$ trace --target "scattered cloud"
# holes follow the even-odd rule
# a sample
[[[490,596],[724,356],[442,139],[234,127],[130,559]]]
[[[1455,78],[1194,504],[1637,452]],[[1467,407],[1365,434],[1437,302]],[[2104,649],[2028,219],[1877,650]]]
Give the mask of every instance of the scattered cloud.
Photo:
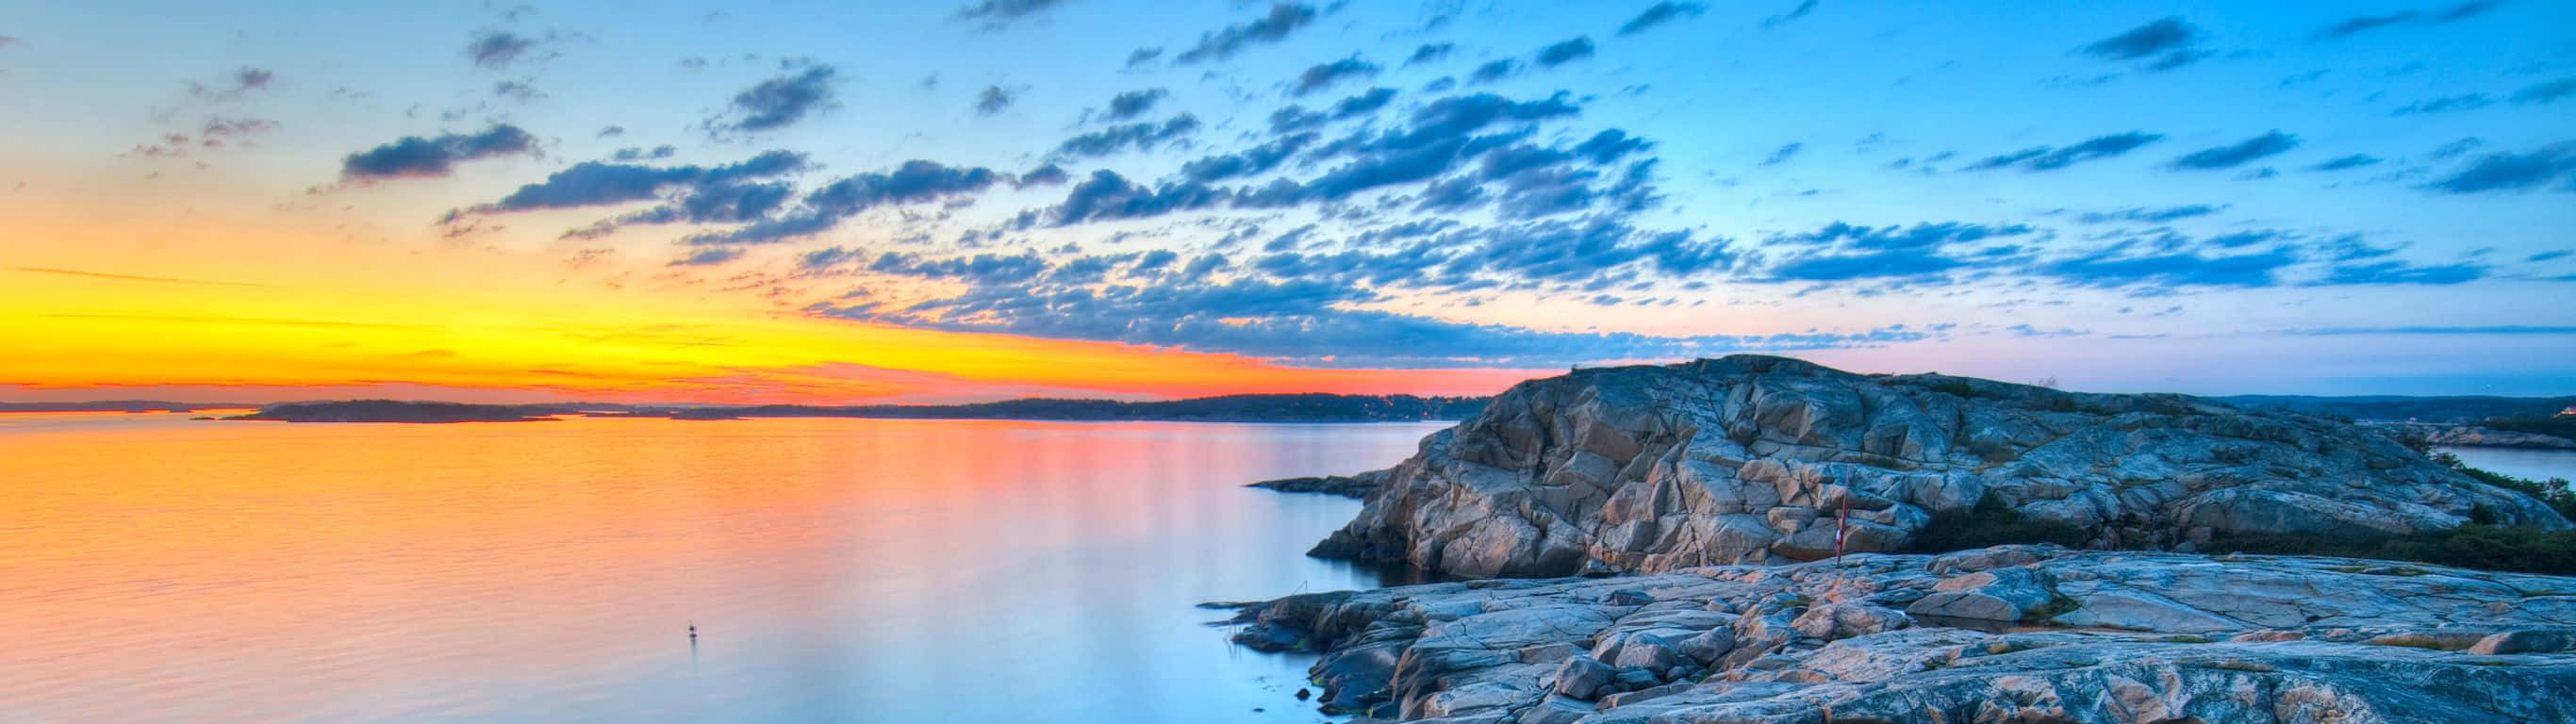
[[[1793,142],[1781,146],[1758,164],[1762,166],[1774,166],[1786,162],[1801,151],[1803,147],[1802,143]]]
[[[2105,212],[2087,212],[2076,217],[2080,223],[2097,224],[2118,222],[2163,223],[2189,218],[2212,215],[2226,209],[2228,205],[2193,204],[2158,208],[2144,207],[2134,207]]]
[[[1126,120],[1138,117],[1150,111],[1169,95],[1163,87],[1119,93],[1111,99],[1107,110],[1102,117],[1107,120],[1114,121]]]
[[[1144,122],[1112,126],[1098,131],[1078,135],[1061,142],[1053,153],[1054,157],[1067,159],[1106,156],[1130,149],[1151,150],[1159,145],[1193,133],[1201,127],[1197,117],[1186,113],[1175,116],[1160,123]]]
[[[671,262],[670,266],[705,266],[719,264],[737,259],[745,253],[742,249],[734,247],[709,247],[699,249]]]
[[[1293,94],[1301,97],[1313,92],[1327,88],[1342,80],[1358,77],[1373,76],[1381,70],[1379,66],[1360,60],[1357,55],[1328,63],[1312,66],[1303,71],[1293,86]]]
[[[991,85],[980,92],[974,105],[974,109],[977,114],[983,116],[995,115],[1008,108],[1014,100],[1010,93],[998,85]]]
[[[2168,70],[2190,64],[2208,56],[2208,52],[2196,48],[2202,37],[2198,29],[2176,17],[2168,17],[2152,21],[2119,34],[2082,46],[2079,51],[2106,61],[2127,62],[2143,61],[2143,68],[2153,71]]]
[[[2392,111],[2391,115],[2410,115],[2473,110],[2495,105],[2496,101],[2482,93],[2471,93],[2417,101],[2398,108]]]
[[[1174,57],[1177,63],[1192,64],[1213,60],[1225,60],[1250,45],[1277,42],[1296,30],[1310,24],[1317,15],[1312,5],[1300,3],[1278,3],[1263,17],[1238,25],[1231,26],[1203,35],[1196,45]]]
[[[1807,16],[1814,11],[1819,4],[1819,0],[1802,0],[1787,13],[1767,17],[1762,24],[1764,28],[1774,28]]]
[[[2283,153],[2295,148],[2300,144],[2296,137],[2276,129],[2234,144],[2204,149],[2180,157],[2171,162],[2171,168],[2190,170],[2202,170],[2231,168],[2259,159]]]
[[[1705,12],[1707,8],[1704,4],[1695,2],[1674,2],[1667,0],[1651,6],[1621,26],[1617,32],[1618,36],[1632,35],[1653,27],[1677,20],[1695,17]]]
[[[477,66],[495,70],[505,69],[535,47],[536,41],[508,32],[490,32],[476,37],[466,45],[465,52],[467,58]]]
[[[809,115],[832,105],[835,69],[827,65],[811,65],[802,70],[766,80],[735,95],[731,100],[728,116],[709,120],[708,125],[713,130],[752,133],[775,130],[795,124]]]
[[[1004,27],[1012,23],[1064,4],[1070,0],[983,0],[974,4],[960,7],[957,16],[960,20],[977,22],[989,30]]]
[[[1451,43],[1421,44],[1408,58],[1405,65],[1409,66],[1422,63],[1432,62],[1445,58],[1453,52],[1455,46]]]
[[[1555,67],[1575,60],[1592,57],[1597,49],[1589,36],[1581,36],[1544,47],[1535,54],[1534,61],[1542,67]]]
[[[2427,185],[2427,189],[2438,193],[2463,194],[2498,192],[2525,192],[2542,188],[2565,178],[2571,182],[2560,187],[2558,191],[2576,191],[2576,160],[2576,142],[2562,142],[2524,153],[2499,153],[2486,155],[2442,178]]]
[[[2092,138],[2064,147],[2036,146],[2005,154],[1988,157],[1968,166],[1964,170],[1984,170],[2015,167],[2031,172],[2057,170],[2078,163],[2121,155],[2161,140],[2164,134],[2130,131]]]
[[[2522,105],[2533,105],[2553,102],[2576,95],[2576,76],[2571,76],[2528,86],[2519,90],[2511,96],[2512,102]]]
[[[256,67],[244,67],[231,72],[220,79],[212,82],[188,82],[186,86],[189,94],[198,99],[213,102],[236,100],[249,93],[267,88],[274,79],[274,72]]]
[[[534,155],[538,152],[536,138],[516,126],[502,124],[474,134],[445,134],[434,137],[410,136],[344,157],[341,174],[344,180],[359,181],[404,177],[435,177],[449,175],[456,163],[509,155]]]
[[[2479,15],[2501,4],[2501,0],[2473,0],[2433,11],[2406,10],[2382,15],[2364,15],[2348,17],[2319,31],[2318,38],[2324,40],[2340,39],[2361,33],[2386,27],[2418,24],[2429,25],[2448,23]]]

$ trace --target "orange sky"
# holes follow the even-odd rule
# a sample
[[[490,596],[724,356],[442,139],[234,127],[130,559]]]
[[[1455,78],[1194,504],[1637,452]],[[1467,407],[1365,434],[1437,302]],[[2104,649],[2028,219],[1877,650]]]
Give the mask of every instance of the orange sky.
[[[568,399],[641,402],[936,402],[1038,396],[1165,398],[1248,392],[1488,394],[1538,373],[1524,370],[1361,370],[1296,368],[1235,355],[1188,353],[1126,345],[921,330],[804,315],[786,300],[767,302],[614,255],[573,264],[559,251],[390,242],[343,231],[322,233],[254,215],[116,219],[75,210],[50,219],[18,217],[9,234],[14,241],[0,257],[0,336],[12,340],[13,353],[0,358],[0,400],[50,401],[131,398],[258,402],[363,396],[501,401]]]

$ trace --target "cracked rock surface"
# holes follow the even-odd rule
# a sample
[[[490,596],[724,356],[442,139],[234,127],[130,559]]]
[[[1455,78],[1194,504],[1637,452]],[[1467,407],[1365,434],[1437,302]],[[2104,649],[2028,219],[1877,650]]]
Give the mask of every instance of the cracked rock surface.
[[[1828,722],[2321,722],[2576,722],[2576,578],[2495,573],[2324,557],[2210,557],[2174,553],[2082,552],[2051,546],[2004,546],[1935,556],[1869,554],[1796,565],[1677,567],[1656,575],[1472,581],[1293,596],[1243,608],[1235,641],[1258,649],[1321,651],[1313,670],[1325,710],[1377,719],[1468,724],[1824,724]]]
[[[2188,396],[2091,394],[1941,375],[1859,375],[1786,358],[1743,355],[1673,365],[1590,369],[1518,385],[1493,400],[1476,418],[1426,438],[1415,456],[1375,476],[1359,516],[1314,548],[1317,555],[1405,565],[1467,578],[1554,576],[1611,572],[1654,573],[1708,565],[1796,563],[1832,556],[1838,534],[1849,551],[1898,551],[1940,512],[1967,509],[1990,494],[2031,519],[2069,524],[2092,535],[2087,547],[2189,550],[2221,533],[2417,532],[2458,526],[2482,510],[2499,523],[2561,529],[2571,524],[2539,501],[2471,479],[2416,454],[2382,433],[2299,413],[2245,410]],[[1943,597],[1961,613],[2035,605],[2029,601],[1975,594]],[[2142,598],[2103,617],[2160,616],[2157,600]],[[1834,521],[1847,508],[1848,534]]]

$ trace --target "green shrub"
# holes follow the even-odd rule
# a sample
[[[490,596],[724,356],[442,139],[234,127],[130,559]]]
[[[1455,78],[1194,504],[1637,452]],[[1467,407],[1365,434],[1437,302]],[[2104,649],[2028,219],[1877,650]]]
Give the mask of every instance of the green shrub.
[[[2287,555],[2320,555],[2408,561],[2475,569],[2576,576],[2576,531],[2551,531],[2529,528],[2471,524],[2448,530],[2402,535],[2250,534],[2242,533],[2217,535],[2204,550]]]
[[[2052,543],[2073,547],[2082,545],[2091,537],[2081,527],[2061,522],[2041,520],[2027,516],[2014,509],[1998,495],[1989,492],[1972,507],[1963,511],[1946,511],[1933,514],[1927,523],[1901,551],[1911,553],[1938,553],[2007,544]]]

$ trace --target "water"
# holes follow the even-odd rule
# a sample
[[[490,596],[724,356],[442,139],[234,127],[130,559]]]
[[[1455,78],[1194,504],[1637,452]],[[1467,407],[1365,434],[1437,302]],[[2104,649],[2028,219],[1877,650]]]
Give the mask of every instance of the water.
[[[1293,699],[1309,660],[1234,649],[1196,603],[1376,585],[1373,573],[1300,555],[1358,509],[1355,500],[1242,489],[1242,482],[1293,475],[1354,472],[1397,462],[1438,425],[1255,425],[969,421],[576,419],[541,423],[409,426],[191,422],[179,414],[0,415],[0,711],[0,722],[463,721],[1317,722],[1312,708]]]
[[[2538,482],[2556,478],[2576,480],[2576,450],[2559,450],[2482,447],[2447,447],[2441,449],[2459,457],[2465,465]]]

